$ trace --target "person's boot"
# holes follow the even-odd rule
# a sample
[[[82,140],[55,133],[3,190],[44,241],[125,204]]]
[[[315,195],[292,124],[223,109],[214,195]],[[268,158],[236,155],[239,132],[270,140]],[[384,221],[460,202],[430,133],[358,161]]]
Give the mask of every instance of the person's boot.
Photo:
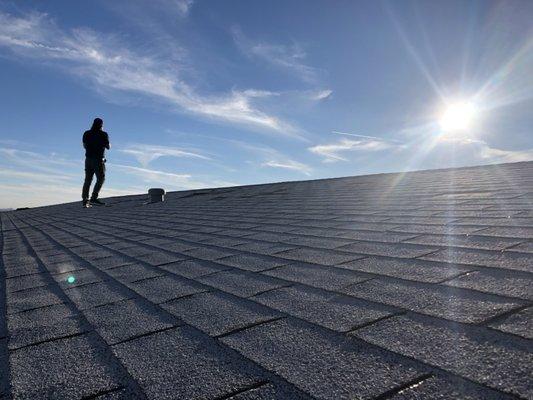
[[[96,198],[92,198],[90,201],[91,204],[94,205],[105,206],[105,203],[100,200]]]
[[[83,200],[82,203],[83,208],[90,208],[91,206],[90,202],[88,201],[90,200]]]

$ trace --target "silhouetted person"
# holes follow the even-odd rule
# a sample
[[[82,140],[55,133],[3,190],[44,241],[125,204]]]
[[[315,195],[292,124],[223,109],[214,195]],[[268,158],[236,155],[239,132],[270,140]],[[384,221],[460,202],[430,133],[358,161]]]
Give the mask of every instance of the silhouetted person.
[[[105,179],[105,160],[104,155],[105,149],[110,149],[110,146],[108,134],[102,130],[103,124],[103,120],[99,118],[95,118],[90,130],[84,132],[83,137],[83,145],[86,151],[85,166],[85,179],[82,193],[83,207],[89,207],[93,204],[98,205],[106,205],[102,201],[98,200],[98,195]],[[93,177],[96,174],[96,180],[90,200],[89,199],[89,192]]]

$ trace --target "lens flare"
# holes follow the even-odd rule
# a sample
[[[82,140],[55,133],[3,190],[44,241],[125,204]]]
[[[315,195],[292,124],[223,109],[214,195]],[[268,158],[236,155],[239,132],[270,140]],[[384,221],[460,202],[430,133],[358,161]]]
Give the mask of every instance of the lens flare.
[[[75,281],[76,280],[74,276],[73,275],[69,275],[71,276],[68,276],[67,281],[69,284],[73,284]]]

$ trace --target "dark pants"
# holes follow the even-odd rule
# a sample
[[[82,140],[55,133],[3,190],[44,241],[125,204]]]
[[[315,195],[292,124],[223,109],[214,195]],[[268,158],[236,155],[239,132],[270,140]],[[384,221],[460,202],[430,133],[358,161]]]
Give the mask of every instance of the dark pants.
[[[83,187],[82,196],[83,200],[89,200],[89,192],[93,177],[93,175],[96,175],[96,182],[94,186],[92,194],[91,199],[97,199],[100,190],[104,182],[105,178],[105,161],[102,159],[86,158],[85,161],[85,179]]]

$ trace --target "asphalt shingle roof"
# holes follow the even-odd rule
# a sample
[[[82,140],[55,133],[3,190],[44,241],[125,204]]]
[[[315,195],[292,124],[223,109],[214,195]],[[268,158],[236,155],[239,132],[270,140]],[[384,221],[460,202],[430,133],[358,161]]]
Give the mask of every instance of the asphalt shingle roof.
[[[467,168],[378,175],[169,193],[164,203],[146,204],[146,195],[109,198],[110,207],[83,209],[76,203],[1,213],[0,398],[33,399],[310,399],[490,399],[533,398],[533,284],[533,162]]]

